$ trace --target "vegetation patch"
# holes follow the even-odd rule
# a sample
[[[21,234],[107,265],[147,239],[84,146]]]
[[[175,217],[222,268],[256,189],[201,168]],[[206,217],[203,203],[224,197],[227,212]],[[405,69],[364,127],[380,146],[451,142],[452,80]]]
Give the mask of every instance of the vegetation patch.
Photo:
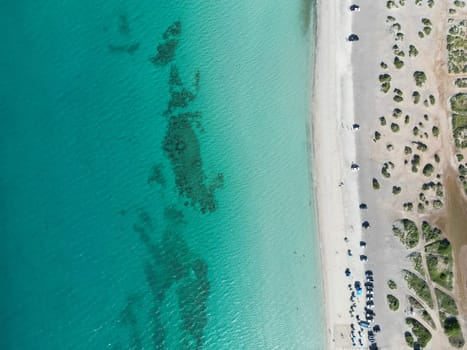
[[[423,172],[424,175],[428,177],[432,175],[434,171],[434,166],[430,163],[429,163],[425,165],[422,172]]]
[[[447,38],[448,62],[448,72],[452,74],[456,74],[467,73],[467,62],[465,59],[465,48],[467,45],[467,20],[462,20],[457,23],[449,28]]]
[[[462,332],[461,328],[457,319],[455,316],[449,316],[440,310],[440,320],[443,326],[443,330],[448,337],[449,343],[456,348],[462,348],[465,343]]]
[[[463,77],[461,78],[457,78],[454,82],[457,87],[462,88],[467,88],[467,77]]]
[[[453,278],[453,274],[452,270],[453,262],[450,243],[447,239],[443,239],[429,245],[425,247],[426,255],[426,260],[429,273],[430,277],[432,281],[449,290],[452,290]]]
[[[452,113],[453,111],[452,118],[453,135],[454,137],[456,146],[462,148],[467,148],[467,93],[458,93],[450,98],[450,102]]]
[[[418,272],[421,276],[425,276],[425,272],[423,266],[422,256],[420,252],[413,252],[409,255],[409,259],[412,261],[415,271]]]
[[[376,141],[380,139],[381,138],[381,134],[377,131],[375,131],[373,140]]]
[[[433,307],[433,301],[431,295],[430,289],[428,285],[425,280],[419,277],[412,272],[407,270],[403,270],[404,278],[406,281],[409,288],[413,290],[418,297],[422,300],[431,308]]]
[[[419,92],[417,91],[413,91],[412,95],[412,99],[414,104],[418,104],[420,101],[421,96]]]
[[[398,108],[395,108],[392,113],[392,116],[395,118],[399,118],[402,114],[402,110]]]
[[[416,224],[412,221],[406,218],[396,221],[393,225],[392,230],[395,236],[398,237],[403,244],[405,246],[409,249],[416,247],[419,241],[419,232]]]
[[[458,311],[455,300],[450,296],[437,288],[435,288],[435,292],[439,309],[442,311],[454,316],[458,315]]]
[[[438,228],[434,226],[432,226],[426,221],[422,221],[422,227],[421,225],[423,238],[426,243],[430,243],[440,239],[442,236],[442,231]]]
[[[380,185],[377,179],[375,178],[373,178],[372,181],[372,185],[373,189],[377,190],[380,189]]]
[[[399,125],[396,123],[391,123],[391,126],[390,127],[392,132],[396,132],[395,133],[399,131],[400,129]]]
[[[397,285],[396,282],[395,282],[392,280],[388,280],[387,283],[388,287],[392,290],[393,290],[397,289]]]
[[[396,195],[400,194],[402,189],[400,188],[402,187],[397,186],[393,186],[392,188],[392,192],[395,196]]]
[[[429,330],[423,326],[420,322],[413,318],[408,317],[407,319],[406,317],[406,324],[412,327],[412,332],[413,334],[416,338],[416,342],[418,342],[422,348],[425,348],[430,341],[432,337],[432,336]]]
[[[394,61],[393,60],[394,65],[397,69],[401,69],[404,65],[404,61],[403,61],[397,56],[395,56]]]
[[[389,165],[388,163],[384,163],[382,168],[381,171],[382,175],[387,178],[389,178],[391,176],[389,172],[388,173]]]
[[[414,79],[417,86],[421,87],[425,83],[427,79],[426,74],[422,71],[415,71],[413,74]]]
[[[428,323],[433,329],[436,329],[436,325],[430,314],[424,309],[423,308],[421,315],[424,321]]]
[[[405,202],[407,203],[403,203],[403,209],[407,211],[412,211],[413,209],[413,203],[411,202]]]
[[[397,311],[399,308],[399,302],[398,298],[393,295],[389,294],[387,296],[387,300],[388,306],[391,311]]]
[[[415,347],[414,346],[414,338],[412,334],[408,331],[407,330],[404,334],[404,338],[406,342],[407,345],[411,348]]]
[[[416,57],[419,53],[419,52],[415,46],[413,45],[409,45],[409,57]]]
[[[419,141],[412,141],[412,144],[416,145],[417,150],[424,152],[428,149],[427,145]]]
[[[460,181],[463,186],[464,190],[464,192],[467,196],[467,163],[463,164],[461,164],[458,166],[459,178]],[[460,157],[457,158],[460,159]]]
[[[420,156],[418,154],[414,154],[411,160],[412,167],[411,169],[414,173],[418,172],[418,168],[420,164]]]
[[[425,26],[423,29],[423,33],[427,36],[431,33],[432,28],[429,26]]]

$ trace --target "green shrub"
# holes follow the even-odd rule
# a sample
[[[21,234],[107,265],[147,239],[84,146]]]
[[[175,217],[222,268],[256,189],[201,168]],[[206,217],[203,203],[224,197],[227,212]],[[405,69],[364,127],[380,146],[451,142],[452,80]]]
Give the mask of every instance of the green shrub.
[[[397,285],[396,282],[395,282],[392,280],[388,280],[387,283],[388,287],[392,290],[393,290],[397,289]]]
[[[413,74],[414,79],[417,86],[421,87],[425,83],[427,79],[426,74],[422,71],[415,71]]]
[[[443,323],[443,327],[446,334],[447,335],[449,336],[457,334],[462,331],[461,330],[459,323],[456,317],[447,317],[444,321]]]
[[[429,330],[423,326],[420,322],[413,318],[408,317],[410,318],[406,318],[406,324],[412,326],[412,332],[416,338],[416,340],[420,345],[424,349],[430,341],[432,337],[432,336]]]
[[[412,211],[413,209],[413,203],[411,202],[407,202],[403,204],[403,209],[407,211]]]
[[[389,82],[385,82],[381,84],[381,91],[385,93],[387,93],[390,89],[391,86]]]
[[[390,294],[388,294],[387,297],[387,302],[390,310],[395,311],[397,311],[399,307],[399,302],[398,298]]]
[[[389,178],[391,176],[389,172],[388,171],[388,167],[389,169],[388,163],[384,163],[382,168],[381,171],[382,175],[386,178]]]
[[[403,97],[402,97],[399,95],[395,95],[393,98],[394,101],[398,103],[402,102],[403,101]]]
[[[380,189],[380,185],[377,179],[375,178],[373,178],[372,181],[372,185],[373,189],[377,190]]]
[[[433,301],[431,295],[430,289],[428,285],[425,280],[419,277],[413,273],[407,270],[403,270],[404,276],[409,288],[413,290],[417,296],[427,304],[431,309],[433,306]]]
[[[406,218],[395,222],[393,226],[392,230],[395,236],[398,237],[402,244],[409,249],[416,247],[419,241],[419,232],[416,224],[412,221]]]
[[[431,21],[427,18],[422,18],[421,20],[422,24],[426,26],[430,26],[432,25]]]
[[[411,333],[407,331],[407,332],[404,333],[404,337],[407,345],[411,348],[415,347],[414,346],[414,339]]]
[[[401,191],[401,187],[397,186],[393,186],[392,188],[392,192],[394,195],[398,195]]]
[[[377,131],[375,131],[374,135],[374,139],[372,140],[376,141],[380,139],[381,138],[381,134]]]
[[[466,148],[467,146],[467,93],[458,93],[450,98],[450,102],[451,108],[454,113],[452,115],[452,120],[453,134],[455,141],[456,146],[462,148]]]
[[[423,169],[423,174],[428,177],[432,175],[434,171],[434,166],[430,163],[429,163],[425,165]]]
[[[457,78],[454,83],[455,83],[456,86],[460,88],[466,88],[467,86],[467,78],[465,77],[461,78]]]
[[[409,45],[409,57],[415,57],[417,56],[419,52],[415,46],[413,45]]]
[[[398,108],[395,108],[392,113],[392,116],[395,118],[399,118],[402,114],[402,110]]]
[[[385,126],[386,124],[386,120],[384,116],[382,116],[378,119],[380,120],[380,124],[381,126]]]
[[[437,126],[433,126],[432,128],[432,132],[433,136],[438,137],[439,135],[439,128]]]
[[[392,132],[398,132],[400,129],[399,125],[396,123],[391,123],[391,127],[390,125]]]
[[[455,300],[450,296],[437,288],[435,288],[435,293],[437,300],[439,309],[450,314],[455,316],[458,315],[458,311]]]
[[[423,237],[426,243],[428,243],[432,242],[441,238],[442,234],[441,230],[435,226],[431,226],[427,221],[423,221],[421,226]]]
[[[434,95],[430,94],[429,97],[430,104],[433,105],[436,103],[436,99],[435,99]]]
[[[408,255],[413,264],[415,271],[419,273],[420,275],[424,276],[425,274],[425,272],[423,268],[422,256],[421,253],[417,252],[414,252]]]
[[[431,32],[432,28],[429,26],[425,26],[423,29],[424,34],[428,36]]]
[[[391,80],[391,76],[388,74],[381,74],[380,76],[379,74],[379,79],[380,83],[386,82],[390,82]]]
[[[394,64],[397,69],[401,69],[404,65],[404,63],[401,59],[400,60],[398,56],[395,56],[394,60]]]

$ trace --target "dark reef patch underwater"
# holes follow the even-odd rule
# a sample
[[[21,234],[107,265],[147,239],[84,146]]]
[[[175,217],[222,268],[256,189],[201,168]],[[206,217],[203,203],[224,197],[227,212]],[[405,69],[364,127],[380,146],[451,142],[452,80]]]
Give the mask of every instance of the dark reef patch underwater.
[[[182,211],[184,207],[190,207],[201,215],[215,211],[217,207],[215,190],[223,186],[223,174],[220,173],[208,183],[204,171],[199,137],[197,133],[203,132],[201,123],[202,115],[201,111],[188,111],[188,106],[195,100],[199,87],[200,76],[199,71],[195,71],[192,89],[188,89],[182,82],[177,66],[173,63],[182,29],[180,21],[178,21],[171,24],[163,34],[163,42],[157,46],[157,54],[150,59],[154,66],[161,69],[170,64],[168,84],[169,92],[168,109],[160,114],[166,121],[167,127],[161,150],[167,157],[179,196],[184,204],[179,209],[176,204],[167,204],[164,213],[164,222],[160,227],[156,225],[147,210],[141,210],[133,229],[138,235],[148,254],[143,266],[147,284],[150,292],[150,305],[146,305],[142,299],[130,293],[126,304],[120,313],[119,324],[128,330],[128,347],[132,349],[143,349],[143,330],[152,329],[151,337],[154,349],[166,349],[167,326],[164,322],[164,312],[178,313],[180,318],[180,349],[201,349],[203,345],[203,333],[208,321],[207,305],[210,289],[207,264],[205,260],[190,249],[182,233],[188,224]],[[147,183],[160,186],[163,198],[169,198],[172,187],[168,185],[164,172],[163,164],[158,163],[151,169]],[[175,297],[178,310],[169,310],[165,308],[167,298]],[[149,315],[142,321],[138,318],[136,309],[145,310]],[[122,32],[126,32],[125,21],[121,19]],[[162,237],[158,242],[154,237]]]

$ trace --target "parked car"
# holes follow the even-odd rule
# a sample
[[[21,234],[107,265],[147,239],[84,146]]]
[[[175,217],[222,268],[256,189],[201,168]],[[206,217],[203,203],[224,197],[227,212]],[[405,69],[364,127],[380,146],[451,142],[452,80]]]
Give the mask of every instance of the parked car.
[[[358,35],[354,34],[350,34],[348,37],[348,41],[358,41],[359,39]]]
[[[350,6],[350,10],[354,12],[356,12],[360,11],[360,7],[358,5],[354,4],[353,4]]]
[[[365,262],[368,260],[367,256],[365,255],[360,255],[360,261]]]
[[[364,241],[360,241],[360,247],[365,248],[366,248],[366,242]]]
[[[360,170],[359,169],[359,165],[355,163],[352,163],[351,166],[351,170],[356,171]]]

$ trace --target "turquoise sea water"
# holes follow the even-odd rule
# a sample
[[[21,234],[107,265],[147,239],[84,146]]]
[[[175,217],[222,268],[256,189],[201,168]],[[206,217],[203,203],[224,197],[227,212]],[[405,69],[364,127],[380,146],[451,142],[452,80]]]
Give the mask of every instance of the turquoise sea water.
[[[0,58],[0,233],[0,349],[322,349],[324,338],[318,255],[308,158],[307,121],[312,33],[305,31],[304,1],[127,1],[16,1],[0,0],[2,54]]]

